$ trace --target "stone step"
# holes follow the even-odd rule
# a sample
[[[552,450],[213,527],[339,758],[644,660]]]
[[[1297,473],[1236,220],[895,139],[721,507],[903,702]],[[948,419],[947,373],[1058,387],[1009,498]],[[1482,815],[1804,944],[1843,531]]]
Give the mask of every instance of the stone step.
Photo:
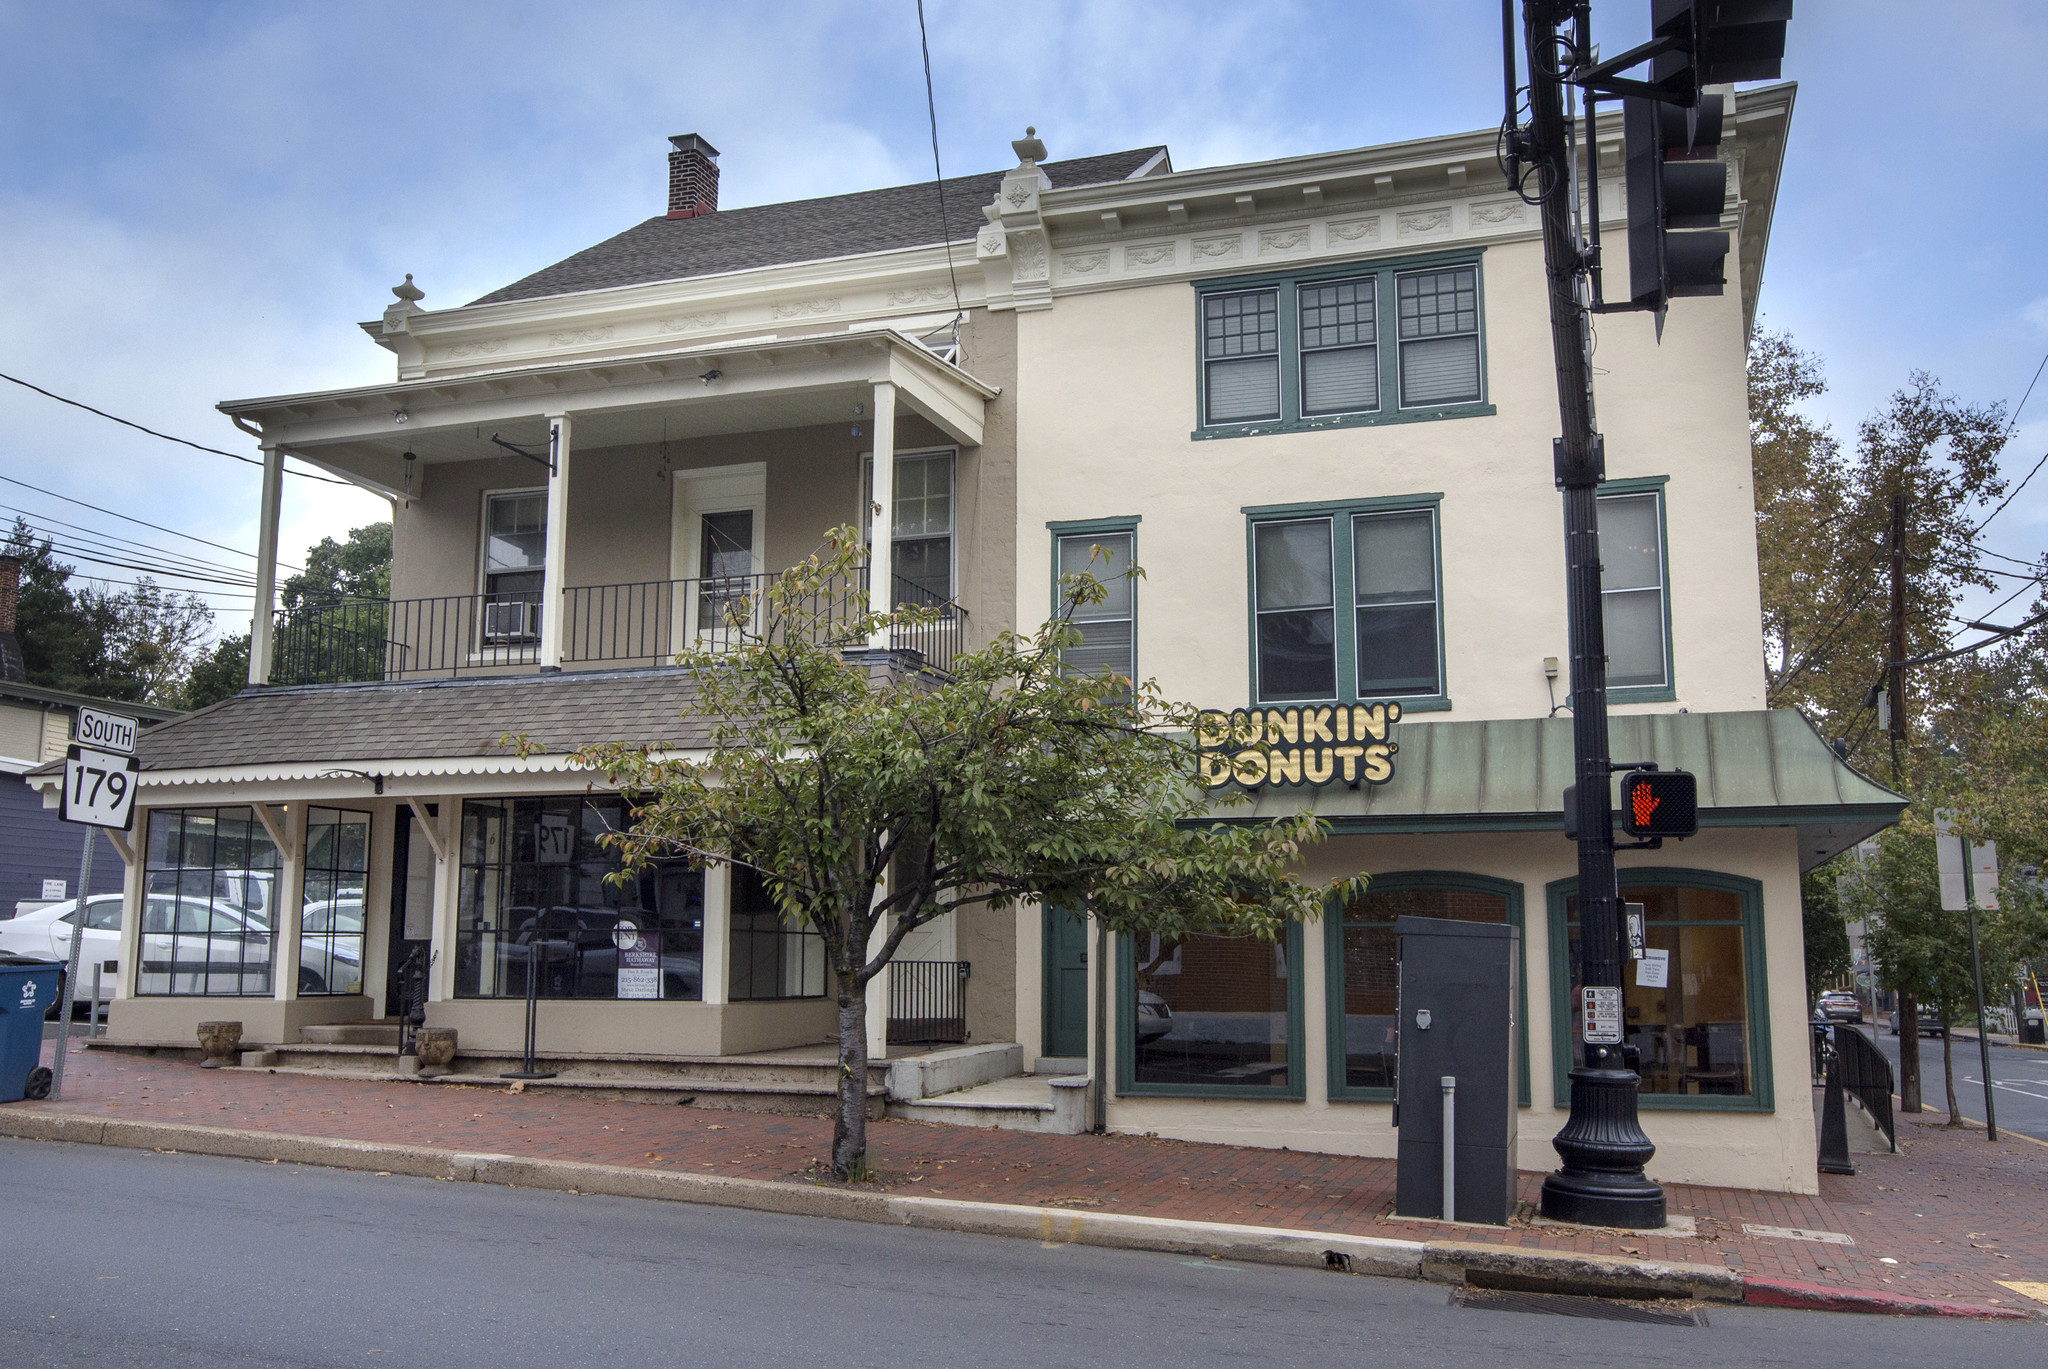
[[[1087,1103],[1092,1085],[1087,1077],[1062,1076],[1046,1079],[1021,1077],[1000,1080],[977,1087],[922,1100],[891,1102],[889,1116],[952,1125],[1015,1130],[1048,1134],[1080,1134],[1087,1126]]]
[[[400,1043],[400,1027],[396,1024],[374,1023],[341,1023],[306,1026],[300,1029],[302,1041],[309,1044],[367,1046],[387,1047],[395,1052]]]

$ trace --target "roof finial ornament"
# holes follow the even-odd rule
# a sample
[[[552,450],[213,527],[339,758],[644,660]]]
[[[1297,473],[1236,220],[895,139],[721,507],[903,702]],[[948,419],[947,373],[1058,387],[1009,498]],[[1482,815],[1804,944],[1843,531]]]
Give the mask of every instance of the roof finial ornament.
[[[424,292],[414,285],[412,273],[406,273],[403,283],[397,286],[392,287],[391,293],[399,299],[409,304],[414,303],[424,297]]]
[[[1043,142],[1036,137],[1036,128],[1028,125],[1023,139],[1013,141],[1012,146],[1023,165],[1032,165],[1044,160],[1047,155],[1047,150]]]

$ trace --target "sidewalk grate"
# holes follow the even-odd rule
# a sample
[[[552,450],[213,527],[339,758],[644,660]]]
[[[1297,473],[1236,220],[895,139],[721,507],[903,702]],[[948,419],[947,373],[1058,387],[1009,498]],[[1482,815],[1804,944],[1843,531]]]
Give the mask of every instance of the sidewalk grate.
[[[1705,1315],[1697,1309],[1670,1307],[1584,1296],[1462,1287],[1454,1290],[1450,1300],[1452,1306],[1556,1315],[1574,1318],[1669,1326],[1707,1326]]]

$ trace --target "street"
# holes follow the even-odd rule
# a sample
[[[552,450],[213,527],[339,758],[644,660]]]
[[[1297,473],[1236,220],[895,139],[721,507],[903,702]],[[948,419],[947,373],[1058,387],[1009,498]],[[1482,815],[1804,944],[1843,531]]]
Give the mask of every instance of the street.
[[[1999,1128],[2048,1143],[2048,1052],[1993,1045],[1990,1051]],[[1977,1040],[1959,1035],[1952,1045],[1959,1110],[1964,1118],[1978,1122],[1985,1120],[1981,1059]],[[1922,1098],[1924,1105],[1946,1111],[1942,1066],[1942,1040],[1925,1036],[1919,1041],[1922,1076]],[[1899,1065],[1899,1038],[1891,1035],[1887,1026],[1866,1024],[1861,1027],[1891,1062],[1896,1080]]]
[[[2008,1363],[2039,1351],[2040,1327],[1710,1306],[1705,1327],[1645,1325],[1453,1305],[1440,1285],[657,1203],[108,1148],[0,1140],[0,1170],[9,1177],[8,1295],[0,1306],[0,1361],[10,1366],[621,1365],[696,1363],[839,1366],[1356,1363],[1453,1367],[1526,1363],[1539,1343],[1546,1358],[1610,1358],[1643,1365],[1809,1365],[1820,1362]]]

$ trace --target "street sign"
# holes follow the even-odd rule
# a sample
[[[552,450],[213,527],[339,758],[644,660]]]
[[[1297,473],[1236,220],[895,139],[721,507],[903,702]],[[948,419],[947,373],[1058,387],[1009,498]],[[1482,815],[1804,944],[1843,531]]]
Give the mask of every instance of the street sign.
[[[1622,989],[1617,986],[1589,986],[1582,986],[1582,1006],[1583,1040],[1591,1045],[1619,1045],[1622,1041]]]
[[[132,830],[138,763],[133,757],[71,745],[67,751],[64,785],[60,801],[60,816],[63,821],[123,830]]]
[[[77,715],[75,740],[81,745],[104,751],[129,754],[133,751],[137,725],[133,718],[103,712],[96,709],[81,707]]]
[[[1955,815],[1952,810],[1935,810],[1934,821],[1936,833],[1938,878],[1941,906],[1944,911],[1965,911],[1969,908],[1964,842],[1952,831]]]
[[[1989,910],[1999,910],[1997,843],[1993,842],[1969,843],[1969,861],[1972,890],[1977,906]]]

